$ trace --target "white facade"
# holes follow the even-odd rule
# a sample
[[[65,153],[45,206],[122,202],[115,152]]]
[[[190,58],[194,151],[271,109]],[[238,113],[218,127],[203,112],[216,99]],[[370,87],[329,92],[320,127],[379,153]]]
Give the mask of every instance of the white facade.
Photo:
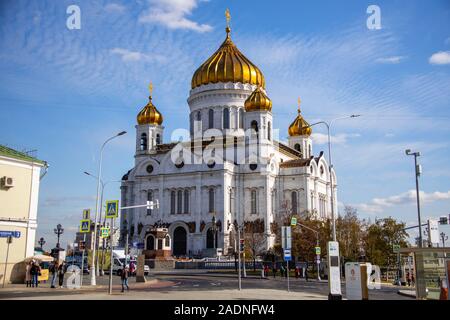
[[[290,137],[289,146],[272,139],[273,119],[270,111],[244,112],[244,102],[256,87],[248,84],[234,83],[206,84],[191,90],[188,102],[190,109],[191,140],[176,144],[153,144],[147,140],[148,146],[142,146],[141,133],[157,130],[162,135],[162,126],[137,125],[135,165],[122,179],[122,206],[145,204],[147,200],[159,200],[160,208],[152,210],[142,208],[129,210],[123,213],[121,219],[121,233],[128,231],[133,242],[146,242],[150,226],[159,223],[168,227],[173,253],[178,256],[200,254],[207,254],[205,249],[213,247],[212,216],[218,221],[217,245],[225,254],[235,245],[231,239],[234,229],[228,226],[236,221],[239,225],[260,219],[263,223],[266,250],[274,245],[275,236],[271,229],[271,223],[286,214],[286,204],[289,211],[298,215],[311,214],[323,219],[331,217],[331,194],[328,164],[322,153],[316,157],[312,156],[312,143],[310,137]],[[252,121],[258,121],[258,144],[245,139],[245,132],[251,125]],[[202,141],[209,141],[211,136],[216,137],[215,153],[207,146],[202,152]],[[333,175],[335,211],[337,213],[336,198],[336,179]],[[296,151],[293,146],[298,142],[302,147],[302,153]],[[225,160],[221,156],[224,138],[226,143],[223,153]],[[187,156],[190,150],[194,150],[194,157]],[[237,137],[237,146],[233,144]]]

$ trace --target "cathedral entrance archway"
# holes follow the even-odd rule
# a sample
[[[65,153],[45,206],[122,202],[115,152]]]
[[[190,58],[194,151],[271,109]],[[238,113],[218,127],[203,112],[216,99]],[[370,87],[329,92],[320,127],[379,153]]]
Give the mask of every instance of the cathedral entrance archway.
[[[146,239],[146,250],[154,250],[155,248],[155,244],[154,246],[155,239],[153,235],[148,235]]]
[[[208,249],[217,248],[218,238],[218,231],[216,230],[215,240],[214,237],[214,233],[211,227],[207,230],[206,239],[206,248]],[[215,247],[214,244],[214,239],[215,241]]]
[[[173,233],[173,251],[172,251],[174,256],[186,255],[187,249],[187,233],[184,227],[178,226],[180,227],[175,228],[174,232]]]

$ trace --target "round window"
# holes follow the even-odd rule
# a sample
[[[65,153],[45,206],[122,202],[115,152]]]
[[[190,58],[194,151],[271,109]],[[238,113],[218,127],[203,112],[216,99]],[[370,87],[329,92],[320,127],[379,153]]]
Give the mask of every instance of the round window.
[[[213,161],[211,161],[206,165],[210,168],[213,168],[215,165],[216,164],[215,161],[211,160]]]
[[[252,171],[256,170],[257,166],[257,164],[253,163],[249,165],[249,166]]]
[[[146,167],[146,171],[150,174],[153,172],[154,168],[151,164]]]

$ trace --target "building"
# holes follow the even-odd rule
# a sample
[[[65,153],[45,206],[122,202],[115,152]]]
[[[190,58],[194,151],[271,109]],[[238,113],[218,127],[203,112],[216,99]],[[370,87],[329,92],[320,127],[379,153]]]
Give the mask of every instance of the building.
[[[168,229],[168,241],[174,256],[203,255],[215,255],[218,248],[224,255],[232,252],[235,247],[235,225],[251,227],[252,232],[260,233],[262,249],[269,249],[275,242],[275,223],[288,214],[313,215],[320,220],[331,217],[331,205],[337,213],[336,198],[336,178],[333,169],[331,178],[328,164],[322,153],[314,157],[311,137],[312,129],[301,114],[299,101],[297,113],[293,112],[294,119],[288,130],[289,136],[287,144],[277,140],[273,129],[272,102],[268,96],[262,71],[239,51],[231,38],[231,29],[227,26],[225,39],[217,51],[194,72],[187,101],[190,110],[188,138],[177,142],[163,143],[164,132],[163,115],[153,103],[151,86],[149,101],[137,115],[135,166],[123,176],[121,188],[121,207],[145,204],[147,200],[159,200],[159,209],[136,208],[124,210],[121,216],[121,239],[128,233],[133,242],[143,243],[146,250],[158,249],[150,230],[155,225]]]
[[[6,277],[6,282],[22,281],[24,277],[24,266],[21,262],[27,257],[34,255],[35,241],[37,225],[37,212],[40,181],[46,173],[48,166],[46,162],[0,144],[0,231],[16,231],[20,232],[20,237],[12,239],[9,250]],[[4,277],[4,271],[7,251],[7,238],[0,238],[0,278]]]

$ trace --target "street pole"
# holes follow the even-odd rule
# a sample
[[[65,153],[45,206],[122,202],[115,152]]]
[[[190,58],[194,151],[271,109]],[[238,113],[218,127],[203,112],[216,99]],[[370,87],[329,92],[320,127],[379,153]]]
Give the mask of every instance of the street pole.
[[[83,281],[84,269],[84,257],[85,251],[86,237],[86,233],[84,233],[83,242],[84,242],[82,254],[81,271],[80,287],[81,286],[82,286]]]
[[[7,239],[7,250],[5,264],[3,279],[3,287],[2,285],[3,289],[5,286],[6,277],[8,261],[9,253],[10,243],[12,243],[12,236],[8,236]]]
[[[320,254],[316,254],[317,273],[317,280],[319,281],[321,280],[320,275]],[[316,247],[319,247],[320,249],[319,235],[317,232],[316,237],[317,235]]]
[[[290,292],[290,288],[289,273],[289,261],[286,261],[286,265],[287,279],[287,291]]]
[[[111,140],[126,133],[126,131],[123,131],[110,138],[105,141],[102,146],[100,152],[99,167],[99,171],[97,180],[97,184],[96,207],[95,213],[94,230],[94,241],[92,258],[91,273],[91,285],[96,285],[96,272],[95,274],[96,269],[95,265],[96,263],[96,258],[97,232],[97,228],[99,212],[99,204],[100,188],[100,184],[102,173],[102,167],[103,151],[106,144]]]
[[[238,241],[239,245],[238,250],[238,264],[239,268],[238,271],[238,278],[239,290],[241,290],[241,258],[240,237],[240,230],[239,225],[237,229],[238,237]]]
[[[113,242],[114,224],[114,218],[111,218],[110,240],[110,265],[109,284],[109,294],[112,295],[112,287],[113,277],[112,279],[113,273]]]
[[[414,156],[415,170],[416,192],[417,208],[418,215],[419,231],[419,248],[423,247],[422,229],[421,218],[420,206],[419,185],[419,181],[418,179],[420,175],[420,169],[417,163],[417,157],[420,156],[420,152],[413,152],[412,153],[410,149],[405,150],[406,155],[412,155]]]

